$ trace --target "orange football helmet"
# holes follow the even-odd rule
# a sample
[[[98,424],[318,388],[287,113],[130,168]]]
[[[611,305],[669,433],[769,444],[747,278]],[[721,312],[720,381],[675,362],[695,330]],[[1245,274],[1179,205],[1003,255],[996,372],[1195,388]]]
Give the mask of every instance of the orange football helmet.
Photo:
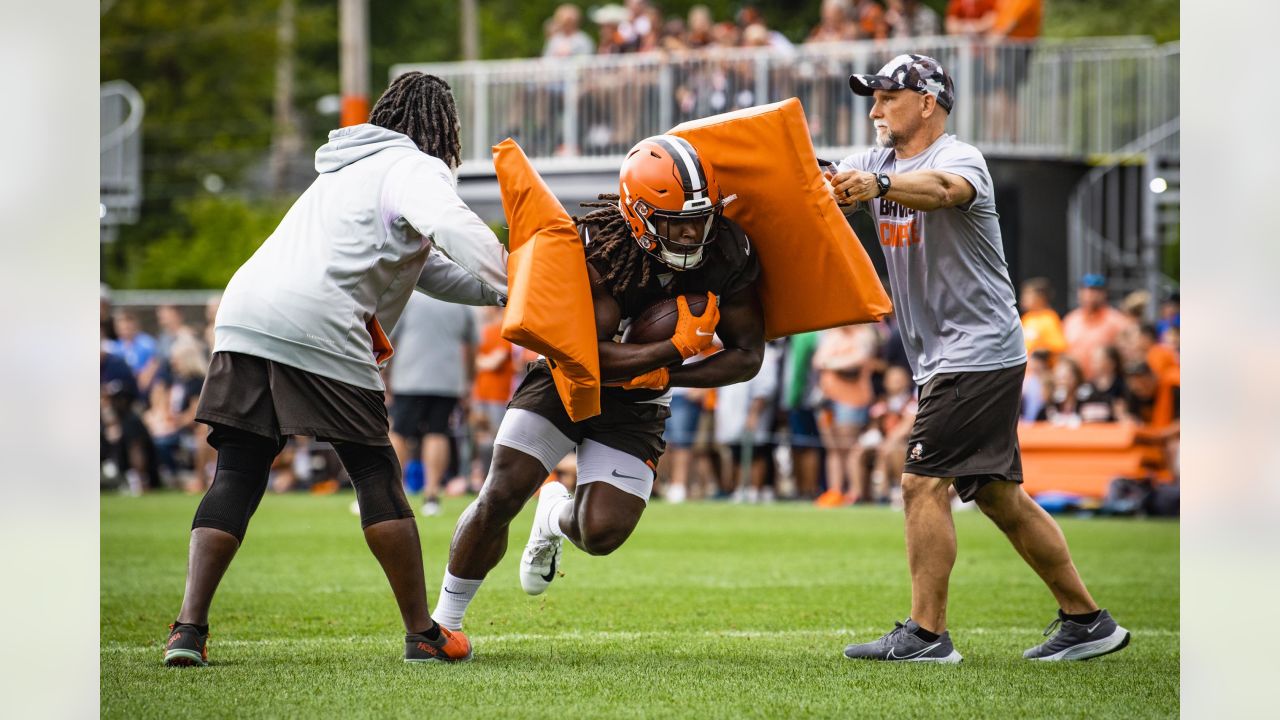
[[[640,141],[628,153],[620,169],[619,209],[629,224],[633,238],[644,250],[675,270],[695,269],[705,261],[705,247],[714,241],[712,230],[723,208],[737,196],[724,197],[716,180],[713,168],[686,139],[672,135],[658,135]]]

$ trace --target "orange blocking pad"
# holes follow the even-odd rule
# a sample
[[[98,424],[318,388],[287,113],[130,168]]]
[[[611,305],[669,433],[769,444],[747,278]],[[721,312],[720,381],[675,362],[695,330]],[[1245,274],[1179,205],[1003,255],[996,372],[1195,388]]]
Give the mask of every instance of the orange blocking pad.
[[[1086,424],[1073,428],[1041,423],[1020,423],[1018,430],[1022,459],[1025,491],[1031,495],[1047,492],[1067,492],[1094,498],[1103,498],[1112,480],[1119,477],[1142,477],[1147,474],[1142,468],[1143,449],[1136,444],[1137,426],[1127,423],[1106,423]]]
[[[760,287],[767,339],[880,319],[893,309],[869,257],[833,198],[819,169],[801,103],[792,99],[683,123],[670,132],[688,140],[714,166],[723,193],[739,195],[725,210],[725,215],[742,226],[759,253],[762,265]]]
[[[583,246],[572,219],[544,183],[516,142],[509,138],[492,148],[503,205],[509,225],[508,300],[501,336],[511,342],[547,356],[560,397],[571,419],[578,422],[600,413],[600,373],[594,313]]]

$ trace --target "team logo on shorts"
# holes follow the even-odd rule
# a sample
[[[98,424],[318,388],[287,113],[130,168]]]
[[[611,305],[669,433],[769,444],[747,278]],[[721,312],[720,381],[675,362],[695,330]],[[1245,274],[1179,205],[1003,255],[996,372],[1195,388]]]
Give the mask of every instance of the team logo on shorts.
[[[921,459],[923,454],[924,449],[922,443],[918,442],[911,450],[910,455],[910,459],[913,461],[917,461]]]

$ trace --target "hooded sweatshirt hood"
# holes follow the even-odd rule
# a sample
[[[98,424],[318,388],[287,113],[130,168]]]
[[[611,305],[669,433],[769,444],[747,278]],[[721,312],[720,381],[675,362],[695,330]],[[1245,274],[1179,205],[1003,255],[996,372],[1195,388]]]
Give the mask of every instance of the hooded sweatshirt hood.
[[[416,151],[420,151],[410,138],[401,133],[368,123],[333,130],[329,134],[329,142],[319,148],[315,155],[315,167],[318,173],[333,172],[388,148],[404,148]]]

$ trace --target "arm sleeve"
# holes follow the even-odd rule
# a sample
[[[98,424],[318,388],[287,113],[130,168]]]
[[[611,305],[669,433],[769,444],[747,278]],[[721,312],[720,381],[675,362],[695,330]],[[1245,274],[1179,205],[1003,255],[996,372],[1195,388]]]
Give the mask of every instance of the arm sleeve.
[[[383,205],[389,224],[402,217],[420,234],[432,240],[434,247],[496,294],[503,295],[507,287],[506,252],[492,231],[458,196],[450,174],[443,163],[428,156],[421,156],[394,166],[388,174],[383,187]]]
[[[866,150],[861,152],[850,155],[841,160],[837,165],[837,172],[847,172],[854,170],[867,171],[870,166],[871,154],[871,150]]]
[[[430,296],[444,301],[466,305],[490,305],[505,306],[506,301],[505,293],[497,291],[433,248],[416,282],[416,289]]]
[[[957,143],[940,151],[936,157],[933,169],[962,177],[975,189],[974,198],[966,205],[956,207],[963,212],[967,212],[976,207],[985,207],[993,204],[993,185],[985,159],[977,149],[967,144]]]

